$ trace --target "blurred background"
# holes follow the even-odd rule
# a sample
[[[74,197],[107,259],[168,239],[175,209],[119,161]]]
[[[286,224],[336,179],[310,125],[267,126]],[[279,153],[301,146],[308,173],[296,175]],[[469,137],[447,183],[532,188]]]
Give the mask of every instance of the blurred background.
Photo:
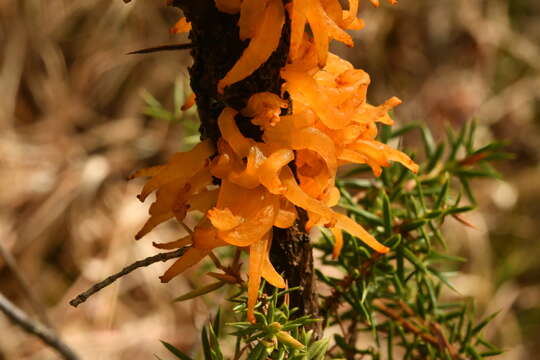
[[[142,183],[125,181],[132,170],[160,163],[193,141],[195,113],[180,113],[178,107],[189,93],[187,71],[189,53],[179,52],[126,56],[127,51],[185,40],[185,36],[170,36],[167,29],[180,17],[179,12],[160,2],[138,0],[125,5],[121,0],[0,0],[0,292],[37,319],[50,324],[84,359],[150,359],[155,354],[166,357],[160,338],[188,351],[197,341],[197,331],[208,318],[206,299],[171,305],[171,299],[191,289],[198,278],[183,277],[162,286],[157,278],[167,265],[159,263],[131,274],[74,310],[67,301],[92,284],[136,260],[156,253],[150,242],[174,240],[178,229],[164,224],[138,243],[132,238],[146,218],[148,204],[140,204],[135,197]],[[398,6],[365,7],[361,14],[368,27],[357,34],[354,50],[336,46],[335,50],[372,76],[369,98],[376,104],[395,94],[405,102],[395,113],[398,124],[424,121],[441,137],[448,126],[459,127],[472,118],[479,122],[479,144],[496,139],[507,141],[516,159],[496,164],[505,179],[475,182],[480,206],[467,219],[478,227],[476,231],[451,222],[445,225],[452,251],[470,259],[454,282],[462,295],[476,299],[479,315],[501,312],[487,329],[487,336],[508,351],[499,359],[534,359],[540,351],[540,171],[540,2],[536,0],[402,0]],[[0,360],[57,359],[57,355],[0,315]],[[414,138],[405,141],[407,151],[416,151]]]

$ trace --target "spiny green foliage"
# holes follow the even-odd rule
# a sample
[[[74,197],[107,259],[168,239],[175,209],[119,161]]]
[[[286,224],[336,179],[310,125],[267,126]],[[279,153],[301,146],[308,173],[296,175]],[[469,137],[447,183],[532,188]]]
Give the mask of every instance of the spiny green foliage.
[[[202,357],[206,360],[221,360],[225,359],[219,340],[220,334],[225,336],[225,341],[231,341],[232,337],[236,337],[233,359],[243,358],[251,360],[260,360],[270,358],[274,359],[319,360],[325,357],[329,339],[315,340],[313,334],[313,330],[305,330],[308,325],[321,321],[307,316],[291,319],[295,309],[290,309],[283,300],[289,292],[298,290],[295,287],[281,292],[275,291],[273,295],[269,297],[260,292],[259,302],[256,310],[257,323],[255,324],[245,321],[247,309],[246,302],[247,298],[243,295],[245,288],[229,299],[233,306],[233,310],[243,321],[227,323],[228,333],[223,334],[221,314],[219,310],[213,321],[207,326],[203,327],[201,335],[202,349]],[[164,346],[174,355],[183,360],[192,358],[168,343],[163,342]]]
[[[400,359],[444,359],[481,358],[501,352],[482,338],[479,333],[488,321],[475,325],[475,317],[469,301],[449,303],[440,300],[444,286],[454,291],[450,278],[452,272],[442,270],[451,266],[456,267],[463,259],[446,254],[446,242],[439,228],[445,220],[452,217],[466,226],[471,226],[462,214],[472,210],[475,202],[469,182],[476,177],[496,177],[497,174],[487,161],[509,157],[501,150],[502,144],[493,144],[477,149],[473,145],[475,128],[474,121],[456,135],[449,129],[447,141],[435,145],[428,128],[412,125],[392,133],[387,126],[381,130],[382,141],[386,142],[418,127],[421,129],[426,158],[417,176],[396,165],[386,169],[378,180],[369,178],[369,168],[358,167],[343,176],[338,183],[342,196],[342,208],[392,250],[384,256],[371,252],[358,240],[349,236],[339,259],[331,260],[332,238],[323,231],[323,239],[317,246],[324,254],[321,259],[323,263],[341,269],[345,275],[340,278],[327,277],[323,271],[317,271],[318,279],[333,288],[332,295],[322,301],[322,311],[327,325],[347,324],[345,333],[335,336],[336,345],[330,353],[331,357],[350,357],[354,354],[364,354],[378,360],[383,354],[391,359],[393,355]],[[364,332],[371,334],[375,346],[368,348],[359,348],[355,345],[358,334]],[[468,205],[462,198],[463,193],[468,197]]]
[[[359,354],[364,359],[480,359],[499,354],[500,350],[482,337],[481,331],[495,315],[478,322],[470,299],[450,302],[444,300],[443,290],[454,292],[450,277],[465,259],[447,254],[445,239],[440,229],[443,222],[452,217],[464,226],[473,226],[462,215],[474,209],[475,200],[470,184],[472,179],[499,177],[489,161],[509,158],[498,142],[477,149],[474,144],[476,126],[473,121],[457,134],[449,129],[446,141],[436,144],[428,128],[418,125],[410,125],[393,132],[386,126],[381,127],[381,142],[393,141],[405,134],[419,129],[422,135],[425,159],[418,176],[395,164],[384,171],[380,178],[373,179],[367,166],[356,167],[341,177],[337,184],[342,196],[340,205],[353,218],[392,250],[384,256],[372,251],[358,239],[345,234],[345,245],[338,259],[331,258],[334,240],[329,232],[323,230],[321,238],[315,245],[322,264],[339,270],[342,276],[328,276],[325,270],[316,269],[317,279],[331,289],[330,295],[321,297],[321,319],[301,318],[290,320],[294,309],[288,309],[286,302],[278,300],[287,292],[275,293],[268,298],[261,292],[256,324],[245,323],[245,288],[229,299],[234,313],[241,321],[228,324],[229,331],[221,331],[220,316],[202,332],[203,356],[205,360],[218,360],[226,358],[218,339],[220,335],[229,343],[236,336],[234,359],[330,359],[353,358]],[[315,321],[322,321],[323,329],[334,325],[339,331],[332,337],[314,341],[312,332],[306,330]],[[223,285],[212,284],[180,297],[184,300],[210,292]],[[181,359],[190,358],[170,345],[164,344]]]
[[[173,102],[172,110],[168,109],[149,92],[146,90],[142,90],[141,95],[145,104],[143,113],[148,116],[172,123],[176,123],[181,121],[183,129],[182,146],[183,150],[191,148],[200,141],[199,126],[200,124],[194,108],[183,111],[181,110],[182,106],[188,97],[189,86],[179,76],[174,83]]]

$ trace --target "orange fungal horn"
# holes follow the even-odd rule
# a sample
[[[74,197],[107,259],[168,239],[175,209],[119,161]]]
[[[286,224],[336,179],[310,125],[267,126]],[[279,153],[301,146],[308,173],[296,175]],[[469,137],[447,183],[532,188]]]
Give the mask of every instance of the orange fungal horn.
[[[259,23],[259,28],[256,30],[247,47],[233,67],[218,84],[218,92],[223,93],[225,87],[242,80],[251,74],[267,61],[271,54],[277,49],[281,36],[281,31],[285,20],[283,4],[281,0],[268,0],[268,4]]]
[[[184,17],[183,17],[168,31],[172,34],[183,33],[188,32],[190,31],[192,27],[190,22],[188,22],[186,18]]]

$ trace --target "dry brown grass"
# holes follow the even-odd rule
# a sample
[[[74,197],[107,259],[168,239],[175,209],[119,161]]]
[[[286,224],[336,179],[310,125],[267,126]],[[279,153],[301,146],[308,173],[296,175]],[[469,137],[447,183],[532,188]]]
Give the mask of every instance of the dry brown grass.
[[[2,244],[16,259],[19,271],[27,278],[33,292],[46,308],[51,321],[65,340],[87,359],[149,359],[153,353],[162,351],[158,339],[167,339],[187,348],[195,341],[191,326],[198,316],[192,305],[171,306],[170,299],[187,288],[185,281],[179,280],[169,286],[162,286],[156,278],[164,266],[158,265],[131,275],[76,310],[69,307],[67,301],[81,290],[134,260],[154,253],[150,239],[136,244],[132,236],[145,219],[147,209],[135,199],[140,183],[126,183],[126,176],[135,169],[161,160],[177,149],[182,133],[181,126],[142,116],[141,90],[146,89],[170,104],[174,79],[185,74],[189,55],[181,53],[152,56],[125,56],[126,52],[150,45],[175,41],[167,33],[168,26],[179,15],[172,9],[142,1],[125,6],[121,1],[25,1],[0,1],[1,96],[0,101],[0,236]],[[56,356],[38,342],[10,325],[4,317],[0,317],[0,359],[52,359]],[[28,311],[33,312],[13,275],[0,260],[0,290]],[[153,240],[175,236],[166,226],[152,236]]]
[[[165,266],[161,264],[133,273],[75,310],[69,307],[68,300],[91,284],[135,260],[153,254],[151,241],[175,238],[176,228],[167,225],[138,243],[132,238],[146,217],[146,209],[135,198],[141,183],[126,183],[126,176],[134,169],[159,162],[178,149],[182,133],[181,125],[143,116],[142,88],[170,106],[174,79],[185,76],[189,57],[181,52],[126,57],[129,50],[184,40],[170,37],[166,31],[179,15],[161,2],[137,0],[126,6],[121,0],[92,0],[78,1],[0,0],[0,244],[15,257],[18,271],[25,277],[39,305],[32,305],[17,279],[0,258],[0,291],[33,315],[41,305],[60,335],[86,359],[150,359],[153,353],[164,354],[159,338],[189,350],[197,342],[195,329],[208,317],[204,301],[173,305],[169,300],[191,287],[183,277],[165,286],[156,279]],[[477,299],[482,313],[502,310],[489,331],[508,352],[500,359],[532,359],[540,349],[536,336],[540,331],[540,252],[538,222],[540,215],[539,166],[540,58],[540,3],[534,0],[402,0],[399,7],[365,11],[368,28],[359,34],[355,50],[341,50],[360,67],[372,74],[372,100],[376,102],[395,94],[406,102],[396,114],[400,122],[424,120],[439,134],[446,123],[458,125],[476,115],[484,138],[508,138],[518,159],[501,166],[507,181],[480,184],[479,188],[481,207],[470,220],[482,229],[474,232],[449,222],[452,250],[471,258],[464,274],[455,280],[460,291]],[[0,316],[0,359],[54,359],[57,355]]]

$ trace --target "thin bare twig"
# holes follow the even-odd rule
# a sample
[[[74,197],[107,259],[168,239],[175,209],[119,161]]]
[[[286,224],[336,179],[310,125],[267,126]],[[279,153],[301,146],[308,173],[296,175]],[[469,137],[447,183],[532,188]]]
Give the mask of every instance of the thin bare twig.
[[[6,298],[0,293],[0,311],[4,313],[11,321],[26,331],[26,332],[38,337],[45,343],[61,354],[64,359],[69,360],[78,360],[79,358],[70,347],[63,342],[54,332],[40,323],[29,318],[27,314]]]
[[[212,261],[216,267],[217,268],[221,270],[226,272],[227,271],[226,267],[224,267],[218,257],[211,251],[209,254],[210,257]]]
[[[186,43],[182,44],[178,44],[164,45],[153,47],[146,48],[134,51],[128,52],[127,55],[138,54],[144,54],[163,51],[188,50],[187,49],[193,48],[193,44],[191,43]]]
[[[141,267],[145,267],[158,262],[164,262],[171,259],[181,257],[188,248],[184,247],[172,252],[162,253],[137,261],[130,265],[124,268],[119,272],[108,277],[102,281],[94,285],[84,292],[80,294],[69,302],[69,304],[75,307],[86,301],[90,297],[102,289],[110,285],[120,278]]]
[[[21,273],[18,268],[16,260],[11,252],[7,249],[0,242],[0,257],[2,258],[20,286],[22,290],[26,295],[26,299],[36,314],[44,324],[51,328],[53,327],[48,317],[45,309],[42,303],[38,301],[34,294],[30,285],[26,279]]]

